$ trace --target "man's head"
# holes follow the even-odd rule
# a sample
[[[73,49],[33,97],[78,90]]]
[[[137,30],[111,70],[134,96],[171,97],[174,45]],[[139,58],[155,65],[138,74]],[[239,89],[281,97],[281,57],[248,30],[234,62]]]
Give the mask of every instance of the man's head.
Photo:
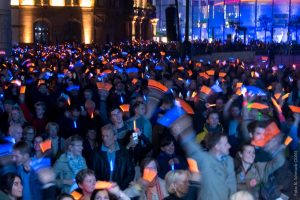
[[[119,107],[115,107],[117,108],[113,108],[110,112],[110,118],[113,124],[118,124],[123,123],[123,117],[122,112]]]
[[[46,104],[44,102],[38,101],[40,102],[35,103],[34,108],[35,106],[35,112],[37,116],[43,116],[46,110]]]
[[[250,137],[255,140],[262,140],[264,138],[264,134],[265,128],[267,125],[267,123],[266,122],[254,121],[250,123],[249,123],[247,127]]]
[[[102,137],[103,145],[108,148],[112,147],[115,143],[117,139],[116,131],[113,126],[112,124],[108,124],[104,126],[101,129],[101,133]]]
[[[206,140],[206,144],[209,150],[214,152],[216,154],[222,156],[229,155],[229,150],[231,147],[229,143],[228,142],[227,136],[221,133],[214,133],[212,134],[208,134]]]
[[[16,162],[17,165],[22,165],[29,161],[30,159],[31,148],[30,147],[26,142],[22,141],[20,141],[15,144],[13,148],[14,158]]]
[[[142,116],[146,114],[146,106],[145,104],[140,102],[136,102],[133,106],[134,114],[137,116]]]
[[[171,136],[166,136],[162,138],[160,142],[160,147],[161,151],[162,151],[167,154],[170,155],[174,154],[175,150],[175,148],[173,140]]]
[[[219,114],[217,112],[213,111],[209,113],[207,119],[207,123],[208,123],[210,127],[214,128],[215,127],[219,124]]]

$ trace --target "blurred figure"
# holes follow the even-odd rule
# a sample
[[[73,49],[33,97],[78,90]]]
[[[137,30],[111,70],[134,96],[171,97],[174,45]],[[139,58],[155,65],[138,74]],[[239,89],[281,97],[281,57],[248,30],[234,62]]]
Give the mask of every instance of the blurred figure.
[[[22,182],[20,176],[17,175],[12,173],[8,173],[1,177],[0,192],[0,199],[3,200],[15,200],[20,199],[22,198],[23,188]]]
[[[36,172],[32,169],[30,165],[31,161],[30,157],[31,153],[31,149],[29,145],[25,142],[24,141],[20,141],[14,145],[13,150],[14,155],[17,166],[17,174],[21,177],[23,186],[23,198],[25,199],[40,200],[41,198],[41,188],[42,186],[39,180],[38,181],[38,176]]]
[[[239,191],[235,193],[230,197],[230,200],[254,200],[254,197],[247,191]]]
[[[111,187],[107,189],[98,189],[94,190],[91,196],[91,199],[89,200],[111,200],[115,199],[122,200],[130,200],[130,199],[125,193],[121,191],[118,185],[114,184],[113,183],[112,187]]]

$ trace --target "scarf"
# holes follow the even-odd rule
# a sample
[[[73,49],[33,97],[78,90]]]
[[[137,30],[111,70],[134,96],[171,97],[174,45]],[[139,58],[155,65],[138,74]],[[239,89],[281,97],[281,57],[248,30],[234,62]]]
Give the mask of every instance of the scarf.
[[[163,200],[164,198],[162,193],[161,190],[159,182],[159,178],[158,177],[152,182],[154,183],[150,183],[146,191],[146,199],[149,200]]]
[[[67,158],[69,166],[75,176],[80,170],[81,170],[85,168],[86,168],[85,161],[83,157],[81,156],[74,156],[69,153],[67,153]]]

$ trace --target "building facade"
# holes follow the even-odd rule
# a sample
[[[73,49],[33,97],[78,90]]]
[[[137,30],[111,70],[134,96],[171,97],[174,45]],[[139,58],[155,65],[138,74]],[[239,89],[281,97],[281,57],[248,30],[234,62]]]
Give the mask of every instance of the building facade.
[[[13,43],[45,43],[80,42],[87,44],[95,43],[116,42],[134,39],[152,39],[153,37],[154,8],[147,0],[11,0],[12,24],[12,39]]]
[[[268,42],[273,41],[279,42],[294,41],[300,42],[300,34],[298,33],[300,28],[300,0],[189,0],[190,11],[189,16],[190,21],[189,32],[190,39],[217,39],[224,40],[238,38],[248,41],[253,39],[257,39]],[[160,39],[165,38],[166,36],[166,26],[165,9],[171,5],[175,5],[175,0],[153,0],[153,3],[156,7],[156,13],[159,20],[157,28]],[[185,14],[186,0],[178,0],[179,19],[180,21],[180,33],[182,40],[184,36]]]

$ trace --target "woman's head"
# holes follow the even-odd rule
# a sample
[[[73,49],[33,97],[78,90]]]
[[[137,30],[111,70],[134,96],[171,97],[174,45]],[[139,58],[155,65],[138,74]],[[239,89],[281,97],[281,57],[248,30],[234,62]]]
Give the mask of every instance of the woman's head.
[[[238,153],[239,158],[241,159],[242,163],[247,164],[252,164],[254,162],[255,158],[255,147],[253,145],[249,144],[243,144],[239,152]]]
[[[23,187],[21,180],[21,178],[17,175],[13,173],[6,173],[1,179],[3,180],[1,184],[0,185],[1,190],[10,196],[16,198],[20,198],[22,197]]]
[[[176,197],[181,197],[185,195],[188,191],[189,183],[189,179],[187,171],[181,170],[177,170],[173,171],[169,171],[166,175],[165,178],[166,186],[168,193],[171,194],[178,196]]]
[[[22,111],[19,106],[16,105],[12,107],[9,118],[9,121],[11,121],[15,123],[19,123],[19,124],[23,125],[24,121],[25,123],[25,118]]]
[[[85,193],[92,193],[95,188],[96,180],[96,178],[93,170],[88,169],[84,169],[80,171],[79,172],[76,176],[76,182],[80,189]]]
[[[51,137],[55,138],[58,134],[59,129],[59,125],[57,123],[53,122],[48,122],[50,123],[47,123],[46,127],[46,131],[49,135],[49,137]]]
[[[41,150],[40,145],[43,141],[43,137],[40,135],[36,135],[34,138],[33,142],[33,146],[35,151],[40,151]]]
[[[67,140],[68,152],[74,155],[74,156],[78,156],[82,155],[83,145],[83,139],[78,135],[74,135],[70,137]]]
[[[97,190],[94,190],[91,196],[91,200],[110,200],[110,198],[109,194],[107,190],[99,189],[95,189]]]
[[[143,173],[145,168],[147,168],[155,171],[159,170],[156,168],[158,167],[157,163],[155,159],[150,157],[146,157],[141,163],[140,168],[142,175]]]

